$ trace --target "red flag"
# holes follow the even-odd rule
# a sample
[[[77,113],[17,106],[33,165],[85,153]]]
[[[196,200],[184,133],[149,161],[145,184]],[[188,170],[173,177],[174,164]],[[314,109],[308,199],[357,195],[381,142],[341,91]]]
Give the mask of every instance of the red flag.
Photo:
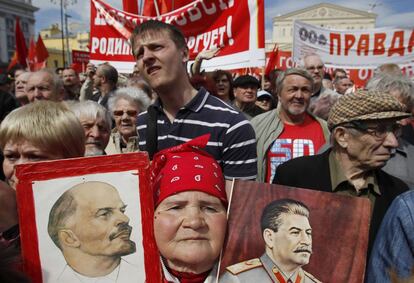
[[[167,13],[186,5],[194,1],[195,0],[177,0],[173,1],[169,0],[145,0],[143,14],[145,16],[158,16],[157,13],[157,8],[160,15],[163,14]]]
[[[20,22],[18,17],[16,17],[15,34],[15,39],[18,61],[23,67],[27,67],[27,63],[26,59],[28,54],[25,38],[20,26]]]
[[[28,61],[30,66],[30,68],[32,64],[36,62],[36,46],[33,37],[31,37],[30,42],[28,54]]]
[[[267,75],[274,69],[277,62],[278,52],[278,46],[276,43],[275,45],[271,53],[270,53],[268,62],[266,66],[265,73],[265,75]]]
[[[46,46],[45,46],[41,36],[40,37],[40,33],[38,36],[38,39],[36,43],[36,52],[37,62],[42,62],[46,61],[49,56],[48,50],[47,50]]]
[[[126,12],[134,14],[138,14],[138,0],[123,0],[123,10]]]

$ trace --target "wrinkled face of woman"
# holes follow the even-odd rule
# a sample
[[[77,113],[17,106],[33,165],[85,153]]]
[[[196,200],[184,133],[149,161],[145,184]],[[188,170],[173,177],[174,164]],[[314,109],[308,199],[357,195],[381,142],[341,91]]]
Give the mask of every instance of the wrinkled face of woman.
[[[222,203],[218,198],[202,192],[196,191],[186,191],[171,196],[163,200],[158,206],[155,211],[154,222],[154,229],[156,242],[159,250],[169,268],[182,272],[190,272],[198,274],[210,270],[214,265],[219,256],[225,237],[227,224],[226,209]]]
[[[43,148],[26,140],[20,140],[16,141],[10,141],[5,144],[3,151],[4,158],[3,165],[3,169],[7,183],[14,189],[16,189],[17,181],[15,174],[15,166],[21,164],[32,162],[36,162],[48,160],[62,159],[65,158],[63,154],[53,153],[49,150]]]

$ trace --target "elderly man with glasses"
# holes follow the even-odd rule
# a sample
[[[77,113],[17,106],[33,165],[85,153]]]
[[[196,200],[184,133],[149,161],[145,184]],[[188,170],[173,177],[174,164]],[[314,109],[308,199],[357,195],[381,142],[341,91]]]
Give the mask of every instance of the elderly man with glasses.
[[[359,91],[354,94],[348,94],[341,97],[331,110],[328,120],[328,127],[331,131],[331,142],[332,148],[321,154],[313,156],[300,157],[289,161],[279,166],[273,183],[316,190],[336,193],[349,196],[369,198],[372,205],[372,213],[369,242],[370,248],[386,211],[395,197],[408,189],[407,185],[399,179],[387,174],[381,169],[387,162],[398,145],[397,137],[401,134],[401,127],[398,121],[409,116],[404,110],[401,104],[392,96],[386,93],[374,91]]]
[[[339,96],[339,94],[332,90],[324,87],[322,83],[325,73],[324,68],[324,64],[319,55],[315,54],[308,54],[303,57],[301,64],[303,68],[307,70],[307,71],[312,77],[314,81],[314,86],[313,93],[311,97],[311,109],[313,108],[312,106],[319,100],[324,99],[324,100],[328,99],[332,101],[333,104]]]

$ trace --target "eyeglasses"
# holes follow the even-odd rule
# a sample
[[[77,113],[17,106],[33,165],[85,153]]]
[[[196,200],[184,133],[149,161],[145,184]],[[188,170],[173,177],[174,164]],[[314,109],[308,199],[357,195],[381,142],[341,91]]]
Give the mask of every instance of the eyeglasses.
[[[325,67],[323,65],[319,65],[317,66],[311,66],[306,68],[306,70],[310,71],[317,70],[321,70]]]
[[[360,131],[365,132],[378,139],[385,139],[386,136],[391,132],[397,137],[401,136],[402,130],[402,125],[398,123],[393,123],[391,124],[387,123],[379,124],[375,126],[369,126],[366,124],[360,121],[351,121],[350,124],[343,127],[349,128],[353,128]]]
[[[123,116],[124,112],[125,113],[129,116],[131,117],[135,117],[138,113],[137,111],[133,110],[129,110],[125,111],[121,110],[115,110],[117,111],[113,111],[113,115],[119,117],[119,116]]]

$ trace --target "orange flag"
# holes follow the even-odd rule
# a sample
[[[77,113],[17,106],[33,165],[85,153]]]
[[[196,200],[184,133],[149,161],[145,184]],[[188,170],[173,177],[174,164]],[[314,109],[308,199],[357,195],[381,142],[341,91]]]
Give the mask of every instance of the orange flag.
[[[13,67],[14,66],[17,64],[18,64],[18,56],[17,51],[15,51],[8,66],[7,71],[10,71]]]

